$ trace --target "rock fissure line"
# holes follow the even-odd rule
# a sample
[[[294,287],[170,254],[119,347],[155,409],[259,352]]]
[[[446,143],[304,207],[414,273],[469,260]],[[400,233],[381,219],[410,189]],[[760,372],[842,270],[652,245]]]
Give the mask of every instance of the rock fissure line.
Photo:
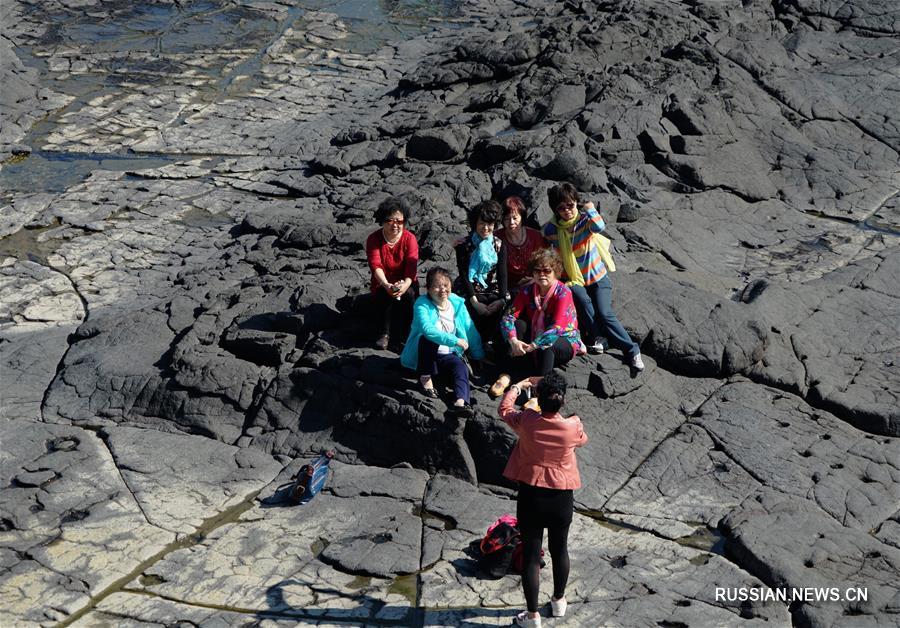
[[[130,485],[119,466],[118,462],[109,442],[109,435],[101,429],[95,432],[97,439],[102,443],[109,453],[110,457],[122,483],[129,492],[132,498],[148,525],[159,528],[159,526],[151,521],[145,510],[143,505],[136,495],[133,489]]]
[[[126,585],[169,554],[173,552],[200,544],[209,533],[224,525],[232,523],[231,519],[239,516],[254,506],[255,499],[261,489],[253,492],[239,503],[207,519],[190,534],[169,544],[157,553],[139,564],[126,575],[116,581],[89,599],[85,607],[73,613],[57,625],[57,628],[65,628],[96,608],[99,603],[112,594],[121,591]]]
[[[330,615],[328,609],[314,613],[310,613],[301,609],[293,609],[285,611],[275,611],[262,609],[206,603],[194,600],[188,600],[145,589],[137,589],[124,587],[120,590],[126,593],[164,600],[186,606],[211,610],[228,612],[245,615],[250,615],[262,618],[297,620],[296,619],[324,620],[337,623],[358,623],[360,619],[349,617],[335,617]],[[366,624],[381,626],[402,626],[402,620],[382,620],[371,617],[366,619]],[[333,589],[328,591],[346,599],[354,600],[354,597]],[[330,609],[334,614],[347,613],[347,609]],[[107,614],[109,611],[100,611]]]
[[[652,457],[662,444],[667,441],[678,433],[684,425],[690,422],[690,418],[685,418],[682,422],[675,426],[661,439],[657,442],[651,450],[635,467],[629,475],[610,495],[600,506],[600,510],[605,509],[618,492],[622,490],[637,474],[647,460]]]

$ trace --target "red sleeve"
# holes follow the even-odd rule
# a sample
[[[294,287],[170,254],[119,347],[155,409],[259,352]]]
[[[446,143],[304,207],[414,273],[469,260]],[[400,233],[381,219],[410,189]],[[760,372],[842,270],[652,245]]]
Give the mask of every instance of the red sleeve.
[[[408,236],[406,250],[406,255],[404,263],[404,277],[409,279],[414,282],[416,281],[417,268],[419,257],[419,250],[416,237],[410,231],[404,231]]]
[[[380,268],[384,269],[381,256],[380,234],[376,231],[368,237],[366,241],[366,251],[368,263],[373,274],[375,269]]]
[[[504,395],[499,406],[498,413],[501,419],[509,425],[517,434],[521,426],[521,421],[524,411],[517,411],[515,408],[515,402],[520,390],[516,387],[511,387]]]

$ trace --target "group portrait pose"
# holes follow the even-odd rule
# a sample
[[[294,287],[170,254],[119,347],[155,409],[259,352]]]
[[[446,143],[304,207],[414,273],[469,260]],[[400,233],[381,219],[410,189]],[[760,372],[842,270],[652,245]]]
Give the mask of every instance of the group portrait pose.
[[[452,392],[447,404],[452,414],[472,416],[471,394],[474,374],[489,360],[499,374],[488,390],[492,397],[502,397],[497,414],[518,436],[503,475],[517,485],[517,518],[522,540],[523,563],[522,584],[527,607],[515,619],[517,625],[533,628],[542,625],[538,610],[541,546],[547,529],[553,588],[550,604],[552,616],[563,617],[566,611],[565,591],[569,573],[568,534],[574,507],[573,491],[581,486],[575,451],[589,440],[579,417],[561,415],[568,385],[559,369],[577,357],[617,348],[635,375],[645,368],[639,348],[613,312],[611,272],[615,270],[602,216],[592,202],[582,202],[576,188],[568,182],[550,188],[546,196],[553,216],[539,231],[525,225],[528,214],[523,200],[517,196],[480,202],[468,212],[468,234],[453,243],[456,277],[445,266],[432,267],[425,276],[424,294],[420,294],[417,272],[419,253],[418,241],[410,229],[410,211],[401,199],[391,197],[379,204],[374,217],[380,228],[369,235],[365,247],[371,275],[370,290],[377,349],[386,350],[405,338],[400,351],[400,364],[416,374],[418,390],[428,398],[439,399],[438,380],[446,381]],[[525,397],[521,410],[516,404]]]

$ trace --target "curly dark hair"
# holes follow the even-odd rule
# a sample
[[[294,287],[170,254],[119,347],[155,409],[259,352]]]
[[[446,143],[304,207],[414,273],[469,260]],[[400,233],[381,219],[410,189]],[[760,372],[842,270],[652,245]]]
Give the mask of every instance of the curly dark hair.
[[[546,248],[542,248],[534,251],[528,260],[527,267],[529,274],[533,274],[535,269],[548,267],[552,268],[557,278],[561,277],[563,269],[563,264],[561,258],[555,249]]]
[[[471,231],[474,231],[479,220],[485,223],[490,223],[498,226],[501,222],[503,213],[500,204],[492,200],[487,200],[479,203],[469,212],[468,219]]]
[[[410,208],[402,199],[395,197],[389,197],[380,203],[374,214],[374,218],[377,223],[383,225],[388,218],[395,212],[400,212],[403,216],[405,225],[408,225],[410,217]]]
[[[553,413],[559,412],[564,403],[567,389],[567,383],[564,377],[556,371],[552,371],[547,375],[537,384],[537,394],[538,402],[542,412]]]
[[[549,188],[547,192],[548,200],[551,210],[555,213],[557,207],[564,203],[572,201],[576,203],[580,203],[580,198],[576,189],[571,183],[566,182],[559,185]]]
[[[452,284],[452,278],[449,271],[442,267],[435,267],[428,271],[426,275],[426,288],[431,288],[438,277],[444,277]]]

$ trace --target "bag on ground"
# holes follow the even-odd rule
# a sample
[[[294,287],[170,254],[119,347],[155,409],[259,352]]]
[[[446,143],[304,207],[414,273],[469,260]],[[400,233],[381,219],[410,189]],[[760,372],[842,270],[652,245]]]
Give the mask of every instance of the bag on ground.
[[[513,563],[513,558],[516,548],[521,542],[519,530],[516,526],[517,520],[511,515],[504,515],[491,525],[480,543],[481,556],[478,562],[480,571],[497,579],[507,574]]]
[[[334,454],[329,451],[319,457],[314,461],[301,467],[294,479],[289,494],[290,500],[296,504],[303,504],[307,503],[320,492],[327,478],[330,462]]]

